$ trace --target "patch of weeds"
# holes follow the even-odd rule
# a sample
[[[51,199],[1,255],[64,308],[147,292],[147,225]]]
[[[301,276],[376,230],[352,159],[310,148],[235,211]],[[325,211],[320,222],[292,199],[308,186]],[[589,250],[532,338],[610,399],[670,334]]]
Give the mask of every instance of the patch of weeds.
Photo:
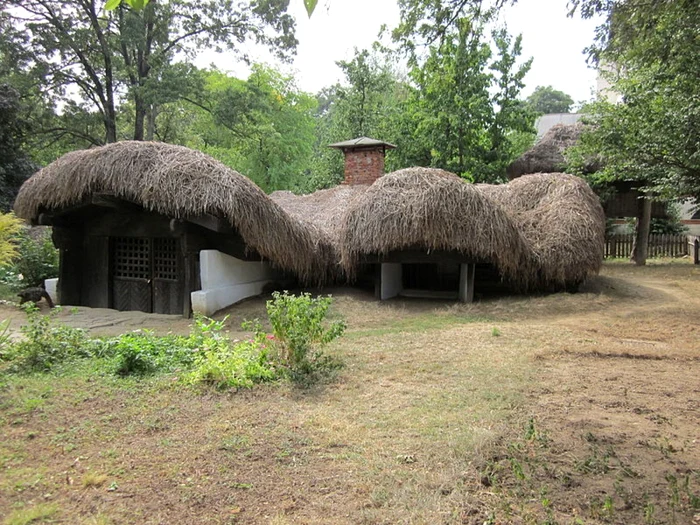
[[[645,504],[643,509],[644,523],[648,525],[653,525],[657,523],[655,516],[656,511],[655,506],[652,502],[648,501],[648,495],[645,495]]]
[[[246,448],[250,445],[250,441],[248,437],[244,436],[235,435],[224,439],[219,446],[219,450],[228,451],[237,451]]]
[[[498,337],[502,335],[501,331],[497,328],[495,327],[493,327],[491,331],[491,335],[494,337]]]
[[[107,476],[102,474],[92,473],[88,473],[83,476],[82,483],[83,488],[97,488],[103,486],[107,479]]]
[[[42,521],[52,517],[59,511],[59,507],[55,504],[50,503],[46,504],[40,504],[27,508],[17,509],[13,511],[7,516],[3,522],[3,525],[26,525]]]
[[[59,308],[54,309],[49,315],[43,315],[35,305],[28,303],[23,307],[27,315],[27,323],[20,328],[24,338],[11,344],[4,353],[4,360],[12,362],[8,370],[15,372],[42,372],[49,371],[58,364],[71,359],[97,356],[101,351],[101,341],[89,338],[85,330],[69,327],[55,321]]]
[[[257,332],[253,339],[243,342],[233,343],[227,335],[221,333],[224,323],[211,320],[198,319],[189,340],[199,344],[192,350],[195,354],[192,369],[185,374],[185,382],[189,384],[201,384],[210,385],[218,389],[239,388],[248,388],[257,383],[274,380],[278,375],[277,371],[268,356],[265,334],[261,331]]]
[[[608,448],[604,452],[596,445],[591,445],[591,454],[585,458],[576,462],[574,468],[579,472],[593,474],[604,474],[610,471],[610,458],[614,456],[614,451]]]

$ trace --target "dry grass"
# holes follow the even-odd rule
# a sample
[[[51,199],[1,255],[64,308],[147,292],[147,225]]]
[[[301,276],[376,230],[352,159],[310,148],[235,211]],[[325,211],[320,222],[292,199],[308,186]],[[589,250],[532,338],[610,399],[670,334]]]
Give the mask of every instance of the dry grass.
[[[60,376],[12,378],[0,392],[0,469],[0,509],[55,504],[55,523],[319,523],[344,524],[411,523],[482,524],[490,519],[495,523],[573,523],[578,519],[588,525],[644,523],[650,511],[656,524],[693,523],[692,494],[700,495],[700,457],[697,379],[700,363],[696,323],[700,308],[700,269],[689,264],[640,268],[613,264],[586,284],[582,293],[498,299],[461,307],[437,301],[375,301],[359,292],[336,291],[335,312],[348,318],[351,330],[331,349],[347,363],[339,382],[302,392],[281,385],[228,394],[190,392],[170,388],[170,379],[136,381],[115,379],[79,370]],[[254,300],[239,305],[249,317],[261,316],[264,301]],[[108,477],[101,486],[85,488],[81,480],[100,472]]]

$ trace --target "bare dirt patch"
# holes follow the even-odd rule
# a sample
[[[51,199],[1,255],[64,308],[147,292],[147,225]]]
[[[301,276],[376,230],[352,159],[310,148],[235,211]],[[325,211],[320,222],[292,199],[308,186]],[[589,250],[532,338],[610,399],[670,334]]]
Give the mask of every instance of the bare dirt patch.
[[[262,524],[321,523],[539,523],[700,524],[700,380],[698,325],[700,314],[700,269],[687,264],[635,268],[613,263],[578,294],[492,299],[468,306],[422,301],[377,302],[364,293],[335,289],[334,313],[348,318],[349,332],[331,349],[347,363],[337,382],[303,392],[279,384],[235,393],[196,392],[174,388],[171,376],[139,381],[112,378],[87,368],[54,376],[10,377],[0,396],[0,517],[40,508],[51,523],[241,523]],[[94,333],[113,333],[146,327],[162,332],[188,330],[186,321],[140,315],[108,326],[117,315],[83,309],[59,314],[68,322],[90,327]],[[264,299],[253,299],[228,310],[232,330],[244,319],[264,316]]]

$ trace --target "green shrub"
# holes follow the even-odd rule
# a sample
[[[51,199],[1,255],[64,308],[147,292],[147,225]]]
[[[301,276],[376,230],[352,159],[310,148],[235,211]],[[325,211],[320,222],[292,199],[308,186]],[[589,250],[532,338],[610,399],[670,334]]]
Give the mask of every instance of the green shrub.
[[[16,240],[17,235],[21,232],[24,224],[22,220],[18,218],[12,213],[0,213],[0,266],[6,266],[15,258],[18,252],[18,244]]]
[[[223,331],[225,321],[216,321],[202,317],[196,317],[188,340],[188,345],[195,356],[192,368],[186,375],[185,381],[190,384],[208,384],[219,389],[251,387],[256,383],[273,380],[278,377],[278,373],[268,356],[265,333],[257,329],[253,339],[245,342],[233,342]]]
[[[266,309],[272,328],[273,335],[270,339],[276,351],[276,357],[288,371],[293,381],[303,384],[311,383],[339,368],[342,363],[324,353],[322,349],[333,340],[342,335],[346,327],[346,323],[342,319],[327,323],[326,319],[332,300],[330,296],[313,298],[308,292],[296,296],[285,293],[273,292],[273,299],[267,302]]]
[[[95,356],[101,353],[102,343],[98,340],[89,338],[86,330],[70,327],[57,322],[54,318],[59,309],[55,309],[48,315],[42,315],[34,305],[28,304],[24,308],[27,315],[28,322],[20,328],[24,338],[9,345],[8,350],[5,354],[5,359],[13,361],[11,369],[18,371],[48,371],[61,362],[74,358]]]
[[[174,338],[155,336],[150,330],[127,333],[105,341],[105,353],[113,358],[114,373],[121,376],[153,374],[164,364],[169,364],[169,355],[177,344]]]
[[[54,247],[50,228],[34,229],[24,228],[18,236],[19,257],[14,261],[13,268],[16,274],[23,276],[24,287],[40,285],[46,279],[58,277],[59,261],[59,251]]]

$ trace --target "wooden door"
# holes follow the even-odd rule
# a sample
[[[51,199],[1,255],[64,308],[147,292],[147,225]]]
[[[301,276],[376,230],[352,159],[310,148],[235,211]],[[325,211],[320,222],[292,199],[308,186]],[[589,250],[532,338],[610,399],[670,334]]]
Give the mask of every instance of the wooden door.
[[[113,237],[112,284],[113,309],[121,310],[134,310],[146,312],[173,314],[181,314],[183,310],[183,293],[182,258],[180,254],[178,239],[171,238],[125,237]]]
[[[114,237],[113,242],[113,288],[112,292],[113,308],[123,311],[128,310],[136,310],[146,312],[152,312],[152,296],[151,289],[152,267],[151,239],[135,237]]]
[[[178,238],[153,238],[153,278],[152,282],[153,296],[153,313],[182,314],[184,297],[183,290],[184,282],[182,258],[180,252]]]

